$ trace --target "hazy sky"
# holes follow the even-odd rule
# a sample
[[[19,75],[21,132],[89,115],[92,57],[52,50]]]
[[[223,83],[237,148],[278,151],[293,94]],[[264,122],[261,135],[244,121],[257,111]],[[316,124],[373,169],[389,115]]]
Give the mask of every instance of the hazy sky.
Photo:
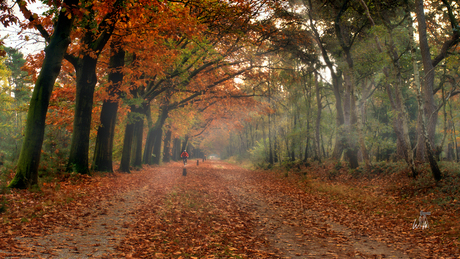
[[[42,50],[45,46],[43,40],[37,33],[37,31],[33,30],[28,30],[24,31],[19,34],[20,30],[19,26],[17,25],[10,26],[6,28],[0,23],[0,38],[2,38],[6,46],[16,48],[26,55],[29,54],[33,54]],[[39,14],[45,11],[46,6],[39,2],[28,6],[31,11]],[[14,8],[16,14],[20,19],[24,20],[24,18],[16,5]],[[8,1],[9,6],[13,5],[12,1]],[[28,39],[27,41],[24,39]]]

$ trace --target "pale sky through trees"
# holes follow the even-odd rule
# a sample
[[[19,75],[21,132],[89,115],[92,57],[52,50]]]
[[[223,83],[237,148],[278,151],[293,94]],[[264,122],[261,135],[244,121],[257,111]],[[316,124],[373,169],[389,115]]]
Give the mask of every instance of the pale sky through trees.
[[[18,24],[10,26],[6,28],[0,23],[0,37],[3,41],[5,46],[10,47],[17,49],[25,55],[34,54],[44,49],[45,44],[42,38],[36,30],[28,29],[21,32],[21,28]],[[39,2],[28,5],[31,11],[35,13],[41,13],[45,11],[46,6]],[[15,13],[19,18],[22,22],[25,18],[21,13],[16,4],[14,8]],[[14,4],[10,1],[7,2],[12,6]]]

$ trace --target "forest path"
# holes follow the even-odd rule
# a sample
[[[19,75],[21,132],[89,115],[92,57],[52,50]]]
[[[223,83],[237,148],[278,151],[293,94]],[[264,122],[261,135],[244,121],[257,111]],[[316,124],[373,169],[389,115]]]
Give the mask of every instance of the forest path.
[[[331,214],[338,213],[333,204],[319,197],[305,192],[270,173],[251,171],[220,161],[207,161],[198,165],[190,162],[185,168],[188,175],[183,176],[183,166],[179,163],[172,163],[159,167],[154,167],[141,174],[134,173],[131,177],[142,177],[140,183],[83,208],[78,215],[66,215],[67,224],[58,224],[44,235],[25,236],[18,238],[23,250],[20,258],[221,258],[410,258],[401,250],[408,250],[388,243],[372,239],[355,228],[351,229],[333,220]],[[3,251],[5,256],[15,258],[13,254]],[[356,225],[363,225],[365,222],[356,222]]]

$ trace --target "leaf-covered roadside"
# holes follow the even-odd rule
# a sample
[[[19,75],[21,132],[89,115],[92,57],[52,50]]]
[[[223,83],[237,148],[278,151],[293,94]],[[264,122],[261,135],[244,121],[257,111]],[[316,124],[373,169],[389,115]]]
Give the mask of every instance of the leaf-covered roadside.
[[[316,164],[316,163],[305,169],[278,172],[281,182],[289,181],[299,188],[334,205],[326,208],[318,203],[311,204],[312,208],[327,214],[330,219],[362,233],[391,244],[406,244],[409,252],[416,252],[416,257],[457,258],[460,253],[460,222],[460,204],[458,200],[458,186],[452,190],[460,178],[457,171],[444,170],[446,177],[443,181],[435,183],[428,169],[424,169],[416,180],[408,177],[410,171],[405,165],[384,163],[375,165],[371,172],[364,174],[357,171],[350,171],[346,168],[337,164],[330,163]],[[413,229],[413,223],[420,216],[420,211],[432,212],[428,217],[429,229]],[[279,190],[284,192],[289,189],[284,188]]]
[[[71,177],[62,182],[45,184],[40,191],[10,191],[3,195],[7,209],[2,215],[0,245],[1,256],[53,257],[61,253],[69,240],[65,238],[59,243],[44,250],[37,250],[18,240],[17,237],[28,237],[32,244],[43,244],[40,240],[49,239],[64,228],[66,232],[95,228],[88,221],[100,221],[102,228],[115,229],[105,211],[111,211],[110,204],[122,203],[130,216],[122,224],[123,234],[119,236],[114,229],[110,244],[95,244],[98,255],[71,250],[71,255],[108,258],[320,258],[382,258],[390,256],[398,258],[455,258],[460,253],[454,225],[458,223],[453,211],[445,212],[437,207],[423,207],[432,211],[429,221],[431,226],[428,230],[412,230],[412,223],[419,211],[420,199],[402,199],[394,192],[383,192],[382,186],[392,183],[388,178],[359,179],[353,178],[340,180],[340,173],[334,178],[327,178],[328,174],[334,170],[333,165],[323,165],[315,170],[276,174],[270,171],[250,171],[227,163],[207,161],[198,165],[192,164],[186,165],[187,176],[182,175],[183,166],[177,162],[154,167],[147,167],[132,174],[115,174],[102,177]],[[121,198],[136,190],[135,202],[130,203]],[[97,240],[98,232],[85,234],[96,236],[92,239]],[[79,249],[83,243],[73,243]]]
[[[144,185],[152,170],[147,167],[145,171],[140,171],[133,175],[119,174],[100,175],[91,177],[86,175],[70,175],[61,181],[56,182],[44,183],[39,190],[32,191],[12,189],[4,191],[1,195],[0,201],[4,207],[4,212],[0,214],[1,218],[0,233],[0,250],[11,252],[19,256],[27,255],[30,249],[23,246],[18,242],[17,237],[44,237],[54,232],[58,227],[79,228],[86,223],[85,213],[96,208],[96,204],[102,200],[111,198],[118,193],[125,192],[130,189],[137,189]]]

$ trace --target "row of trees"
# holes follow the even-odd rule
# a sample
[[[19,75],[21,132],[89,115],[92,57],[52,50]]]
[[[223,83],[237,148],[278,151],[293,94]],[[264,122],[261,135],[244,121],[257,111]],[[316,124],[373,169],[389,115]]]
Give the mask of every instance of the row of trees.
[[[331,1],[297,0],[285,9],[285,19],[281,26],[288,42],[282,53],[267,56],[267,63],[271,73],[264,81],[266,96],[262,99],[271,110],[268,115],[256,113],[244,125],[244,129],[230,136],[231,142],[226,151],[227,155],[241,154],[244,150],[251,150],[255,157],[270,164],[283,160],[308,159],[321,160],[328,157],[337,160],[344,158],[352,169],[358,167],[361,160],[368,169],[374,161],[404,159],[410,168],[413,178],[417,176],[419,163],[429,162],[435,179],[440,180],[442,176],[437,163],[441,158],[458,161],[457,131],[458,57],[460,7],[458,3],[447,1],[355,1],[343,0]]]
[[[248,97],[252,95],[241,90],[233,79],[237,77],[251,77],[255,67],[261,66],[263,54],[273,51],[266,43],[269,37],[264,28],[279,7],[277,1],[258,1],[254,0],[234,1],[141,1],[120,0],[106,1],[89,1],[66,0],[48,2],[48,10],[42,15],[33,13],[24,0],[15,2],[27,20],[21,26],[35,28],[47,44],[44,52],[30,60],[27,67],[30,73],[36,76],[27,116],[23,143],[17,164],[16,173],[8,187],[27,188],[38,183],[38,172],[45,134],[45,125],[56,128],[56,132],[64,132],[62,140],[66,142],[71,133],[70,143],[51,143],[51,148],[65,147],[69,149],[65,170],[85,174],[91,171],[113,171],[113,154],[119,152],[121,156],[120,171],[129,172],[131,166],[160,163],[162,156],[166,160],[186,147],[189,140],[201,135],[217,118],[230,116],[233,111],[249,107],[255,102]],[[9,11],[13,8],[2,2],[2,22],[6,26],[19,20]],[[94,145],[93,161],[90,161],[90,145]],[[181,135],[183,142],[176,141]],[[114,145],[119,147],[114,152]]]
[[[129,172],[131,166],[139,167],[143,164],[158,164],[163,159],[167,161],[187,146],[190,140],[207,152],[220,152],[224,156],[250,153],[270,164],[283,160],[334,158],[347,160],[351,168],[356,168],[361,159],[368,169],[373,161],[399,157],[405,159],[415,178],[419,163],[429,161],[436,181],[442,177],[437,163],[443,150],[448,158],[458,157],[455,127],[457,83],[456,48],[459,38],[458,29],[459,5],[446,0],[441,2],[425,1],[306,0],[276,1],[272,0],[204,1],[195,0],[167,1],[120,0],[92,1],[65,0],[48,2],[49,9],[43,15],[31,13],[25,0],[15,2],[28,21],[20,24],[25,28],[35,28],[46,42],[45,52],[29,60],[27,67],[35,82],[29,106],[23,141],[15,176],[9,187],[26,188],[37,183],[46,123],[56,128],[63,143],[50,142],[50,148],[68,149],[65,170],[86,174],[91,170],[112,171],[113,155],[120,156],[120,171]],[[6,26],[18,21],[7,4],[2,1],[0,21]]]

